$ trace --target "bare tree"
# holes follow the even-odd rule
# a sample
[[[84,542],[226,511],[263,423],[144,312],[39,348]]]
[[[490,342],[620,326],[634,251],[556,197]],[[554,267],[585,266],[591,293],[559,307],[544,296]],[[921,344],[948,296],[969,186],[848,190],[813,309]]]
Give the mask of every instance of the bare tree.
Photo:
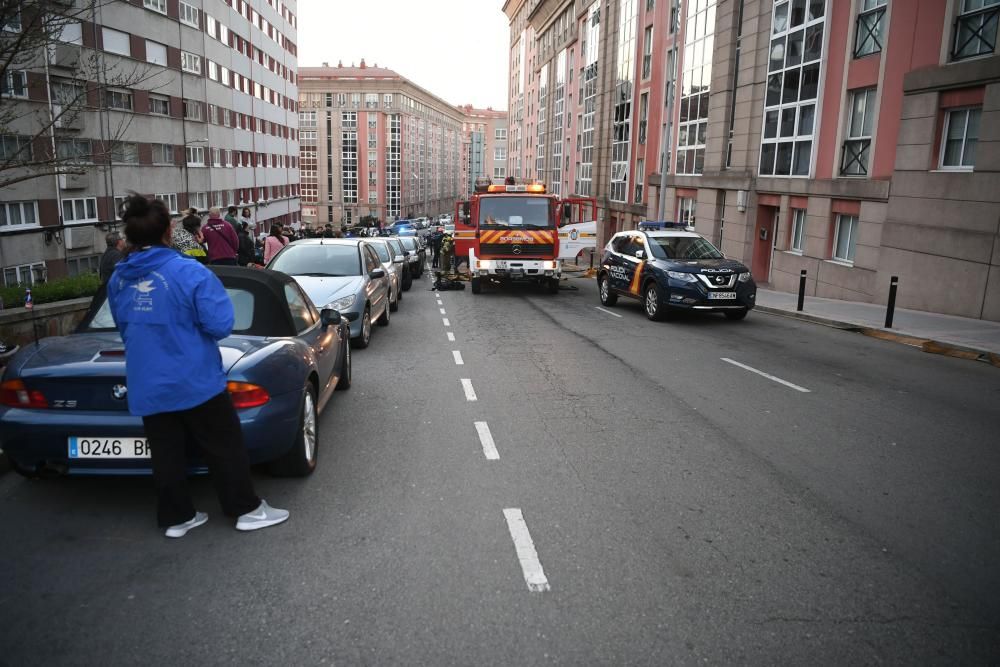
[[[155,88],[157,76],[169,76],[149,67],[124,60],[84,46],[83,31],[96,29],[102,11],[111,11],[122,0],[0,0],[0,188],[29,180],[63,174],[82,174],[94,163],[104,164],[131,148],[124,140],[133,115],[127,108],[100,114],[100,137],[98,141],[75,138],[85,112],[114,107],[112,91]]]

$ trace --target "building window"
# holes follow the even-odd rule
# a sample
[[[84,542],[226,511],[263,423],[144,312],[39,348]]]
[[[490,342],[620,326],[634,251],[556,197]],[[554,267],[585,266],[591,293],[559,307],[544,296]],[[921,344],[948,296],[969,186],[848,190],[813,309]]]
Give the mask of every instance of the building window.
[[[105,51],[131,57],[130,42],[130,38],[129,34],[105,27],[102,28],[103,48]]]
[[[808,176],[810,172],[815,129],[817,97],[825,27],[825,1],[812,0],[808,3],[797,1],[776,3],[773,10],[772,31],[769,54],[759,172],[760,176]]]
[[[856,215],[837,215],[834,243],[833,259],[840,261],[849,262],[853,263],[855,255],[856,241],[857,243],[858,218]]]
[[[69,276],[84,275],[94,273],[98,273],[101,256],[100,254],[71,258],[67,258],[66,262]]]
[[[151,145],[152,153],[152,160],[153,164],[165,164],[170,165],[174,164],[174,146],[170,144],[165,144],[155,143]]]
[[[184,51],[181,51],[181,69],[187,72],[200,75],[202,71],[201,56]]]
[[[194,100],[184,100],[184,118],[188,120],[203,121],[203,111],[201,102]]]
[[[133,111],[133,97],[131,92],[116,90],[106,90],[104,96],[106,108],[116,110]]]
[[[0,230],[5,230],[17,227],[24,227],[35,226],[38,224],[37,205],[35,201],[14,201],[0,203]]]
[[[92,150],[90,140],[74,139],[57,139],[56,146],[57,157],[61,160],[65,160],[78,163],[88,163],[92,162]]]
[[[857,58],[882,51],[884,36],[886,7],[888,0],[859,0],[859,12],[856,22],[854,57]]]
[[[645,168],[644,159],[639,158],[636,162],[635,184],[634,191],[634,203],[639,204],[643,203],[643,190],[645,179]]]
[[[0,79],[0,97],[19,97],[23,98],[28,96],[26,72],[18,70],[8,70]]]
[[[974,167],[982,107],[977,107],[949,110],[946,115],[941,154],[941,165],[943,169],[970,170]]]
[[[117,141],[112,143],[111,147],[110,156],[111,161],[115,163],[138,164],[139,160],[138,155],[138,143]]]
[[[876,94],[876,88],[870,88],[851,92],[850,118],[848,122],[847,135],[843,145],[841,164],[841,175],[868,175]]]
[[[208,198],[206,192],[189,193],[189,206],[194,207],[197,211],[206,210],[208,207]]]
[[[688,13],[684,41],[684,53],[691,53],[691,58],[684,57],[681,80],[680,103],[675,173],[697,175],[703,172],[707,132],[712,56],[714,45],[714,19],[716,11],[716,0],[708,0],[708,2],[688,3]]]
[[[507,141],[507,128],[495,128],[495,141]]]
[[[205,163],[204,147],[196,146],[185,146],[186,156],[186,162],[188,166],[197,167],[201,167],[206,166]]]
[[[145,8],[153,10],[163,14],[167,14],[167,0],[143,0],[143,5]]]
[[[506,161],[507,157],[506,152],[506,148],[498,146],[494,148],[494,161]]]
[[[505,167],[494,167],[494,171],[493,174],[494,178],[504,178],[506,175],[506,171]]]
[[[790,249],[795,252],[801,253],[803,250],[803,245],[804,229],[806,221],[806,209],[792,209],[792,225],[790,243]]]
[[[679,197],[677,201],[677,221],[689,227],[695,227],[696,200],[693,198]]]
[[[171,213],[177,213],[178,211],[177,197],[176,193],[170,193],[168,194],[155,194],[154,199],[162,201]]]
[[[1000,0],[959,0],[960,4],[958,16],[956,20],[952,59],[958,60],[983,55],[993,54],[996,48],[998,25],[1000,18]]]
[[[168,66],[167,51],[167,47],[163,44],[150,40],[146,40],[146,58],[147,62],[158,65],[164,66]]]
[[[200,29],[199,12],[200,10],[185,2],[179,2],[179,17],[180,21],[192,27]]]
[[[648,112],[648,100],[649,94],[644,92],[640,97],[639,119],[638,132],[638,143],[642,145],[646,144],[647,136]]]
[[[655,0],[646,0],[646,11],[649,12],[653,10],[655,5]]]
[[[32,148],[32,138],[24,135],[0,135],[0,160],[3,163],[11,162],[16,160],[22,162],[31,160],[33,155]]]
[[[42,262],[3,268],[4,285],[8,287],[21,286],[29,286],[46,282],[47,277],[45,264]]]
[[[651,71],[652,45],[653,26],[647,26],[644,32],[642,66],[642,80],[650,79]]]
[[[628,176],[632,135],[634,80],[634,61],[637,11],[636,0],[623,0],[619,15],[617,53],[619,68],[616,79],[613,102],[610,201],[627,202],[629,193]]]
[[[169,98],[155,95],[150,95],[149,100],[149,112],[152,114],[170,116],[170,103]]]
[[[98,221],[97,204],[96,198],[92,197],[88,198],[62,199],[63,223],[79,222],[94,222]]]

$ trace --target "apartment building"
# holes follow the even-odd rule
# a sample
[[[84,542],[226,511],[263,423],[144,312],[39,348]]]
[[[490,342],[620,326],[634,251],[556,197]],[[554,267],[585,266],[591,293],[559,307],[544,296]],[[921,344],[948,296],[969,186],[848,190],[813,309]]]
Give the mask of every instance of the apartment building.
[[[248,206],[262,231],[275,221],[295,225],[299,221],[297,100],[296,5],[294,0],[145,0],[65,3],[75,12],[52,44],[46,45],[23,71],[10,71],[3,84],[3,105],[16,105],[19,117],[3,129],[4,157],[27,142],[35,160],[54,147],[59,158],[71,157],[62,174],[13,183],[0,191],[0,259],[5,284],[26,284],[96,270],[107,232],[119,226],[119,204],[130,191],[162,199],[174,213],[192,206],[204,212],[209,206]],[[39,136],[39,118],[51,121],[52,128]],[[64,113],[72,98],[82,100],[74,113]],[[18,175],[16,164],[3,175]]]
[[[884,304],[891,276],[899,276],[898,306],[1000,321],[1000,179],[996,147],[1000,132],[1000,60],[996,48],[1000,0],[508,0],[504,8],[511,21],[510,162],[513,172],[560,182],[561,188],[598,197],[601,238],[646,218],[684,220],[751,267],[759,283],[794,292],[804,268],[808,294]],[[584,77],[575,105],[584,100],[577,141],[551,122],[560,109],[561,60]],[[562,140],[562,175],[553,161]],[[638,139],[645,119],[645,151]],[[559,28],[576,19],[568,34]]]
[[[303,219],[308,225],[351,225],[369,216],[385,221],[449,212],[465,191],[463,176],[463,112],[388,68],[367,65],[363,58],[359,64],[301,68],[299,78]]]
[[[477,109],[470,105],[464,105],[458,108],[464,116],[462,142],[462,181],[466,197],[473,191],[475,179],[480,176],[502,178],[507,175],[508,112],[489,109]]]

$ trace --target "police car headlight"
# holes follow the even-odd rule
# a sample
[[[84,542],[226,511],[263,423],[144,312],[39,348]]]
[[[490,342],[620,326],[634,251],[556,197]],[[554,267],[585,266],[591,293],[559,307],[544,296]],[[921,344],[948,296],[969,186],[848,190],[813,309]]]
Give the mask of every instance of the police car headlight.
[[[353,294],[339,299],[330,303],[329,307],[341,311],[349,309],[355,303],[357,295]]]
[[[747,282],[751,279],[751,274],[748,272],[743,272],[739,274],[738,279],[741,282]]]
[[[667,273],[669,278],[682,282],[689,283],[696,282],[697,280],[695,274],[684,272],[668,271]]]

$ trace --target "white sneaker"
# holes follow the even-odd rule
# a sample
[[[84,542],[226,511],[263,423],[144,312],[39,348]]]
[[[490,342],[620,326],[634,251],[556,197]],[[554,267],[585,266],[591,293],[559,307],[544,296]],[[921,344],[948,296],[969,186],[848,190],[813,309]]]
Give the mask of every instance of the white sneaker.
[[[272,508],[266,502],[262,500],[260,505],[253,511],[240,516],[237,521],[236,529],[243,531],[251,531],[279,524],[287,520],[290,514],[287,510]]]
[[[208,515],[203,512],[196,512],[195,516],[191,519],[183,523],[172,526],[166,529],[165,536],[169,538],[178,538],[182,537],[190,530],[206,523],[208,519]]]

